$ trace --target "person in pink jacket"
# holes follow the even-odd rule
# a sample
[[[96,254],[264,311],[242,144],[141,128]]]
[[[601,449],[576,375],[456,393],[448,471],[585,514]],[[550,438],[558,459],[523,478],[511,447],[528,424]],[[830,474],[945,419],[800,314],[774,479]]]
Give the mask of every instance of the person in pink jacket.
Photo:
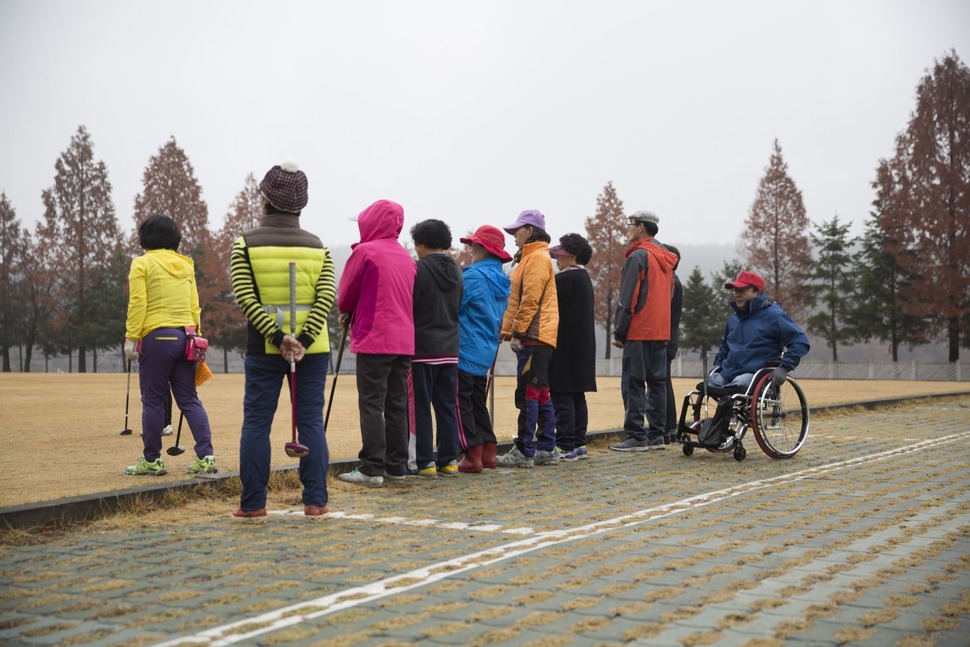
[[[389,200],[379,200],[361,212],[357,219],[361,240],[352,246],[353,251],[343,270],[338,287],[338,305],[342,325],[350,325],[350,350],[356,355],[358,400],[362,445],[359,468],[339,476],[342,481],[370,487],[382,487],[385,479],[391,482],[404,482],[408,458],[407,383],[409,363],[415,347],[413,315],[413,289],[416,272],[416,263],[398,240],[403,227],[404,215],[402,206]]]

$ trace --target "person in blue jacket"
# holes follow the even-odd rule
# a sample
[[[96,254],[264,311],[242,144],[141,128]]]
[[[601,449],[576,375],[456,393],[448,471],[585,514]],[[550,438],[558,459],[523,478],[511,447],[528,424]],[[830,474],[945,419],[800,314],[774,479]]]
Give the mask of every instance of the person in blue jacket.
[[[470,247],[473,263],[463,270],[462,279],[464,290],[459,309],[459,329],[460,345],[458,367],[459,439],[464,455],[458,466],[459,471],[465,473],[481,473],[483,468],[496,468],[496,440],[487,405],[488,379],[499,347],[499,330],[510,292],[510,280],[503,271],[503,264],[511,261],[512,257],[505,251],[505,235],[497,227],[482,225],[473,235],[459,240]]]
[[[765,280],[759,275],[743,270],[734,281],[725,284],[725,288],[734,290],[734,300],[731,305],[735,312],[727,322],[719,349],[714,359],[715,369],[708,379],[708,385],[716,387],[747,387],[757,371],[773,362],[779,362],[773,373],[772,381],[775,386],[783,383],[789,371],[794,370],[810,349],[810,343],[805,333],[778,304],[769,298],[764,291]]]

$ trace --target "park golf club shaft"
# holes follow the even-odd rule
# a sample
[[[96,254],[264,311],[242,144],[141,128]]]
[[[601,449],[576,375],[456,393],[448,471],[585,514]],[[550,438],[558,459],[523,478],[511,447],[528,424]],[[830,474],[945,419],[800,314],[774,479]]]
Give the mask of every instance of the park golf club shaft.
[[[167,454],[174,456],[181,455],[185,450],[180,445],[180,438],[184,417],[184,413],[180,410],[180,414],[175,442],[175,445],[166,450]]]
[[[131,435],[134,431],[128,426],[129,420],[130,387],[131,377],[131,360],[129,359],[127,363],[127,382],[126,393],[125,416],[125,421],[123,430],[120,433],[120,435]]]
[[[334,371],[334,375],[331,388],[329,401],[328,401],[324,424],[324,430],[327,431],[334,395],[335,389],[347,337],[350,324],[350,321],[346,321],[342,331],[337,360]]]
[[[291,457],[303,457],[309,455],[309,448],[297,442],[297,412],[296,389],[296,361],[291,359],[290,366],[291,407],[292,433],[291,442],[285,444],[285,453]],[[289,262],[289,271],[290,321],[290,334],[295,338],[296,328],[296,262]]]

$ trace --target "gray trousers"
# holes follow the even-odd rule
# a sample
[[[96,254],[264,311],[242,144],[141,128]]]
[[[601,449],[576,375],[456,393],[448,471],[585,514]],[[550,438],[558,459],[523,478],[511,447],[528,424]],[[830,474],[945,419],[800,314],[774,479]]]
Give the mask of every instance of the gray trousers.
[[[624,428],[628,436],[640,441],[646,440],[652,443],[662,442],[665,432],[667,400],[666,391],[667,361],[666,357],[667,341],[626,341],[623,348],[622,365],[621,390],[625,409]],[[644,424],[645,417],[649,428]]]

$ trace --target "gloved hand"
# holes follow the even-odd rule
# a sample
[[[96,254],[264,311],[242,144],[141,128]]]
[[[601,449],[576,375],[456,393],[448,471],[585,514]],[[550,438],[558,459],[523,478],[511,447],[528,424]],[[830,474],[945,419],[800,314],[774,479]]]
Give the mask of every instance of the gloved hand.
[[[779,366],[774,369],[772,374],[771,383],[772,387],[776,389],[785,382],[789,370]]]
[[[125,355],[129,361],[136,361],[139,359],[138,346],[138,342],[125,338],[124,351]]]
[[[521,340],[517,338],[513,338],[510,343],[510,348],[511,346],[512,351],[517,353],[521,351],[523,347]]]

